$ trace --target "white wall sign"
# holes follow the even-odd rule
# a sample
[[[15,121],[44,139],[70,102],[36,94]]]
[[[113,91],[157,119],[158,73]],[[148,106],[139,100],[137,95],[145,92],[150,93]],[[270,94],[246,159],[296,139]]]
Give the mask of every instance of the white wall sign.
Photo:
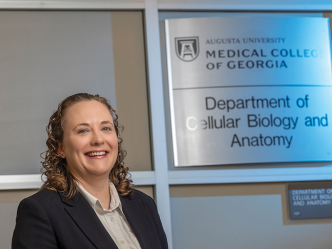
[[[332,116],[332,99],[329,18],[321,18],[273,17],[275,18],[218,18],[174,19],[166,20],[167,55],[174,155],[175,166],[190,166],[247,163],[317,161],[332,161],[332,134],[330,117]]]

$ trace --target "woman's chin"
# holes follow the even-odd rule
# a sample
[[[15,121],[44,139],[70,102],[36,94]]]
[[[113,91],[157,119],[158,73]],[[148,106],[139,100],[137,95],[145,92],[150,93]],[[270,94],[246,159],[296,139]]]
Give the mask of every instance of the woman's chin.
[[[93,177],[104,177],[109,178],[109,174],[111,170],[110,168],[104,169],[106,168],[94,169],[96,168],[89,170],[87,171],[87,175]]]

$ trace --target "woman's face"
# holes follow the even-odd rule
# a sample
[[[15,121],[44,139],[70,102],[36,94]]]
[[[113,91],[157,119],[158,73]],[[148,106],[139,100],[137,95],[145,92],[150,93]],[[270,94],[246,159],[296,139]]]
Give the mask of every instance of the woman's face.
[[[77,103],[67,109],[64,119],[64,133],[63,142],[59,146],[58,152],[66,158],[69,169],[78,180],[93,176],[108,176],[116,160],[118,152],[118,145],[117,136],[114,128],[112,116],[106,106],[98,101],[93,100],[91,101],[85,101]]]

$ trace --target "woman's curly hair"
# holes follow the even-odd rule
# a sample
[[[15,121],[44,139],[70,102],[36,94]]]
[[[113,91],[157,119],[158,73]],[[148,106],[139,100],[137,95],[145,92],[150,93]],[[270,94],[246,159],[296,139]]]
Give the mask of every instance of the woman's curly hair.
[[[105,105],[112,115],[114,125],[118,141],[118,153],[116,161],[109,175],[109,179],[115,186],[120,195],[125,196],[130,195],[132,192],[131,184],[133,180],[127,179],[130,175],[128,172],[128,167],[124,167],[124,159],[126,155],[126,151],[121,147],[123,140],[120,133],[124,128],[118,124],[118,116],[115,111],[111,106],[106,98],[101,97],[98,95],[93,95],[86,93],[79,93],[68,97],[59,103],[58,108],[51,116],[46,129],[48,136],[46,143],[48,150],[41,154],[42,160],[42,178],[46,177],[41,188],[56,191],[63,192],[65,197],[69,199],[73,197],[78,191],[75,179],[68,168],[66,159],[61,157],[58,153],[59,142],[62,143],[63,141],[64,132],[63,127],[65,115],[68,108],[79,102],[96,100]]]

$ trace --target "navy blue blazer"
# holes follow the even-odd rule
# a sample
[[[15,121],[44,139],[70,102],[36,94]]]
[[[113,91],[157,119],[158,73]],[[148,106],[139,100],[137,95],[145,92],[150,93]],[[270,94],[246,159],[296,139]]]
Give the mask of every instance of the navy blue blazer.
[[[71,199],[64,198],[62,193],[44,189],[20,202],[17,212],[16,225],[12,240],[12,249],[72,249],[77,248],[92,249],[116,249],[118,248],[108,233],[90,205],[82,194],[78,193]],[[166,236],[164,231],[153,199],[138,190],[134,190],[132,196],[128,197],[119,196],[122,204],[123,211],[131,227],[139,242],[142,249],[168,249]]]

